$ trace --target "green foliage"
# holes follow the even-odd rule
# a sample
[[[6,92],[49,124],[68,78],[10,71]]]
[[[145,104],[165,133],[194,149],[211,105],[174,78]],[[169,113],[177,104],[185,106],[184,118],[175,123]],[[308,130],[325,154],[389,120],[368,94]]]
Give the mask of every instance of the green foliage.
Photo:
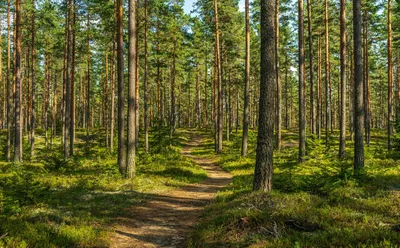
[[[232,184],[218,194],[217,201],[208,207],[203,219],[191,236],[189,247],[358,247],[396,247],[400,242],[400,235],[391,229],[398,224],[398,214],[400,210],[399,183],[400,173],[398,161],[387,157],[395,155],[380,150],[382,132],[374,131],[371,147],[366,149],[366,169],[361,178],[353,177],[353,171],[351,142],[348,142],[347,159],[341,161],[337,158],[338,146],[335,131],[330,145],[330,149],[326,149],[322,142],[316,139],[309,139],[307,146],[309,152],[305,163],[297,165],[298,148],[296,134],[284,130],[283,135],[283,148],[281,152],[274,155],[273,193],[251,192],[255,157],[254,147],[255,133],[250,133],[250,152],[247,158],[239,158],[241,133],[232,135],[233,142],[223,144],[228,146],[219,163],[222,167],[234,175]],[[211,147],[207,152],[213,152]]]
[[[113,221],[120,217],[129,217],[129,212],[123,211],[134,205],[141,204],[147,199],[148,195],[191,183],[199,182],[206,177],[206,172],[180,153],[187,135],[184,131],[177,130],[177,135],[170,139],[168,130],[161,130],[158,135],[149,135],[152,146],[151,153],[145,154],[140,148],[136,177],[132,180],[127,180],[120,175],[116,161],[116,154],[108,152],[106,148],[99,145],[104,138],[101,132],[92,138],[88,149],[83,141],[85,130],[78,130],[75,155],[73,159],[64,160],[62,152],[57,149],[43,148],[44,140],[42,136],[36,137],[37,153],[30,163],[10,164],[0,164],[0,236],[7,233],[5,237],[0,240],[0,247],[106,247],[112,230]]]

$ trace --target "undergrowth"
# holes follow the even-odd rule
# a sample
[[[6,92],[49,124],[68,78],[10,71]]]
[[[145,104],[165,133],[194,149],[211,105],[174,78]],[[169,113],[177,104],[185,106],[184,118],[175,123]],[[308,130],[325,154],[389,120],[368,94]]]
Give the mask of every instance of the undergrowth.
[[[373,131],[371,146],[365,149],[366,163],[365,170],[361,177],[354,178],[352,166],[353,144],[347,140],[346,159],[341,161],[337,160],[338,146],[335,132],[332,136],[329,150],[315,137],[308,138],[307,149],[308,153],[306,162],[302,164],[296,163],[298,154],[297,135],[291,132],[283,132],[283,147],[281,151],[274,154],[273,192],[269,193],[251,192],[255,160],[256,133],[250,131],[249,144],[249,155],[245,158],[240,157],[241,133],[232,133],[230,142],[224,142],[224,151],[219,161],[219,165],[234,175],[232,183],[224,190],[218,193],[216,201],[207,208],[202,220],[193,232],[189,241],[189,247],[400,247],[400,165],[397,159],[399,152],[390,152],[384,147],[385,135],[379,131]],[[205,154],[214,152],[211,138],[205,146],[196,152]]]
[[[55,139],[52,147],[45,147],[43,136],[36,137],[36,156],[32,158],[26,157],[25,162],[17,164],[1,162],[0,170],[0,247],[107,247],[112,224],[117,217],[129,216],[128,208],[134,205],[143,204],[150,195],[176,187],[201,181],[206,177],[206,172],[194,164],[187,158],[180,154],[180,150],[189,134],[181,130],[170,140],[168,130],[160,130],[150,137],[150,150],[148,154],[143,153],[140,147],[137,163],[136,177],[132,180],[125,179],[119,174],[116,159],[116,152],[110,152],[104,145],[104,135],[91,135],[88,148],[85,143],[85,130],[78,130],[76,143],[75,156],[69,160],[64,160],[59,139]],[[24,154],[30,154],[29,147],[25,146]],[[42,130],[38,130],[39,136]],[[95,133],[101,133],[100,129]],[[0,158],[3,162],[6,158]]]

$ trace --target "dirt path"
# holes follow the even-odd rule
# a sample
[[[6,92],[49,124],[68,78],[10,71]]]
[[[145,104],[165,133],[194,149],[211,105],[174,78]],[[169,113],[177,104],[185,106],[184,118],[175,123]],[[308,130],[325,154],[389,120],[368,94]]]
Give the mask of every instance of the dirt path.
[[[214,198],[217,191],[221,189],[230,182],[232,176],[217,166],[210,158],[198,157],[191,154],[192,149],[201,145],[201,137],[192,137],[191,141],[182,149],[181,153],[190,158],[197,164],[207,171],[208,177],[203,181],[197,184],[192,184],[178,189],[153,196],[147,203],[142,206],[133,207],[131,215],[133,218],[121,220],[120,225],[115,228],[115,234],[111,240],[111,247],[180,247],[184,246],[184,242],[191,228],[197,221],[202,209]]]

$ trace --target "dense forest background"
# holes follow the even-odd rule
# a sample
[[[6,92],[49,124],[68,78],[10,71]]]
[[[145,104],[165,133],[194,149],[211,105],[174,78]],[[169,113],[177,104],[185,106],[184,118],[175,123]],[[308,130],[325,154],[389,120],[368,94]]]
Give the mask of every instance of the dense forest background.
[[[109,245],[110,223],[129,206],[139,204],[156,192],[199,182],[207,177],[206,171],[188,160],[179,151],[189,139],[200,139],[202,144],[192,153],[217,159],[219,165],[233,175],[233,180],[209,209],[188,242],[191,246],[254,244],[286,247],[290,244],[332,246],[366,244],[381,246],[399,244],[400,180],[400,0],[327,0],[323,1],[263,0],[245,1],[245,9],[240,11],[238,0],[199,0],[194,3],[192,14],[185,13],[183,0],[134,1],[83,0],[0,0],[0,246],[105,246]],[[251,190],[268,192],[271,200],[264,199],[261,192],[251,194]],[[335,235],[344,239],[325,242]],[[236,210],[220,212],[228,207]],[[317,231],[315,235],[299,235]],[[337,210],[337,217],[330,215]]]

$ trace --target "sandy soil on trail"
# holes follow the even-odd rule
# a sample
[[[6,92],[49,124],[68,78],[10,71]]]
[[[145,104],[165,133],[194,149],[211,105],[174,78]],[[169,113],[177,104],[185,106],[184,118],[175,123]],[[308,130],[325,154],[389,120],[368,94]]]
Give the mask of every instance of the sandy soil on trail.
[[[192,149],[200,145],[201,139],[191,137],[191,141],[182,149],[181,153],[190,158],[197,164],[207,171],[208,177],[203,181],[197,184],[193,184],[171,191],[152,196],[143,206],[136,206],[131,209],[129,215],[133,218],[126,218],[118,220],[118,226],[115,227],[115,233],[111,240],[111,247],[183,247],[186,238],[192,226],[196,223],[201,211],[215,196],[216,192],[229,183],[232,178],[230,174],[224,171],[219,167],[211,159],[197,157],[191,154]]]

